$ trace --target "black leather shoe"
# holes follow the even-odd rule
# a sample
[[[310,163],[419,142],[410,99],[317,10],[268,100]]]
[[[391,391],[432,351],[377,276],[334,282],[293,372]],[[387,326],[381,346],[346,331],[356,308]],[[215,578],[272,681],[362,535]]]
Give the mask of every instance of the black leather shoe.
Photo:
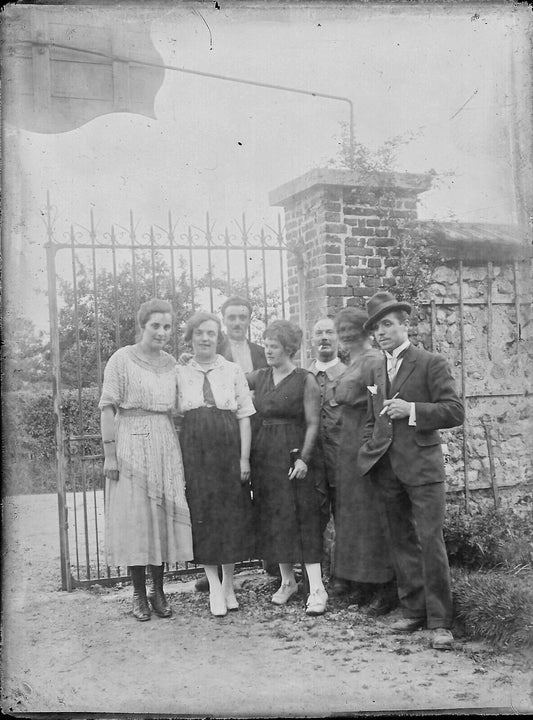
[[[379,617],[387,614],[399,606],[399,601],[397,595],[389,592],[379,592],[374,598],[365,611],[366,615],[370,617]]]
[[[142,595],[138,593],[133,593],[132,609],[133,615],[137,620],[142,622],[150,620],[151,614],[146,595]]]
[[[337,598],[349,595],[351,591],[351,586],[349,581],[345,579],[335,577],[330,580],[328,587],[328,594],[330,598]]]
[[[155,614],[162,618],[167,618],[172,616],[172,610],[168,602],[164,593],[161,589],[154,589],[152,593],[147,597],[150,603]]]
[[[412,632],[425,626],[426,622],[425,618],[400,618],[394,622],[389,625],[390,630],[394,632]]]
[[[196,580],[195,583],[195,590],[201,592],[205,592],[209,591],[209,584],[206,576],[204,575]]]

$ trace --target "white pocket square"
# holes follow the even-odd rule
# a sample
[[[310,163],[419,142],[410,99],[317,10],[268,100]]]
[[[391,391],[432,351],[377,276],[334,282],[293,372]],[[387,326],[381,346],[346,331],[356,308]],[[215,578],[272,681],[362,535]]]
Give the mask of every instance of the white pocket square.
[[[376,395],[378,391],[378,386],[376,385],[370,385],[372,386],[367,386],[368,391],[373,395]]]

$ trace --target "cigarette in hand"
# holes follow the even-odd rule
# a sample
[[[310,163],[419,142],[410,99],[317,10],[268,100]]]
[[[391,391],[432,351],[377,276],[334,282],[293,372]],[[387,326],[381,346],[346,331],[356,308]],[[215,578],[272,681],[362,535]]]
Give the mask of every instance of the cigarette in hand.
[[[388,407],[386,407],[382,409],[382,410],[379,414],[379,416],[381,416],[386,412],[387,408]],[[399,393],[398,391],[391,399],[392,400],[396,399],[398,397]]]

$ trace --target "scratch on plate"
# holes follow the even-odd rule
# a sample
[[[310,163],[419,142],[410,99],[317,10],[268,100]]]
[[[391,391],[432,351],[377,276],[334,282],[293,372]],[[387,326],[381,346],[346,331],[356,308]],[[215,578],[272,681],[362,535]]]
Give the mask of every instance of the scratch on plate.
[[[210,50],[214,49],[213,48],[213,42],[212,33],[208,24],[203,16],[197,9],[193,9],[193,12],[200,17],[208,29],[210,41]]]
[[[478,89],[475,89],[471,96],[467,99],[463,105],[451,116],[450,120],[454,119],[464,108],[472,99],[478,92]]]

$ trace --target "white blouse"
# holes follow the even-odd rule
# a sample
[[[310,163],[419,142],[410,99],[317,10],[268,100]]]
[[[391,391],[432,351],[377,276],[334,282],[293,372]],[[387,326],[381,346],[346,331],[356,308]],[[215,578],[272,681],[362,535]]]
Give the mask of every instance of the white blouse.
[[[251,395],[243,370],[236,364],[225,359],[218,354],[212,368],[208,373],[208,378],[217,408],[231,411],[235,413],[237,420],[256,414]],[[187,365],[177,365],[176,369],[178,392],[178,412],[183,414],[190,410],[204,406],[203,387],[205,372],[195,360],[191,360]]]

